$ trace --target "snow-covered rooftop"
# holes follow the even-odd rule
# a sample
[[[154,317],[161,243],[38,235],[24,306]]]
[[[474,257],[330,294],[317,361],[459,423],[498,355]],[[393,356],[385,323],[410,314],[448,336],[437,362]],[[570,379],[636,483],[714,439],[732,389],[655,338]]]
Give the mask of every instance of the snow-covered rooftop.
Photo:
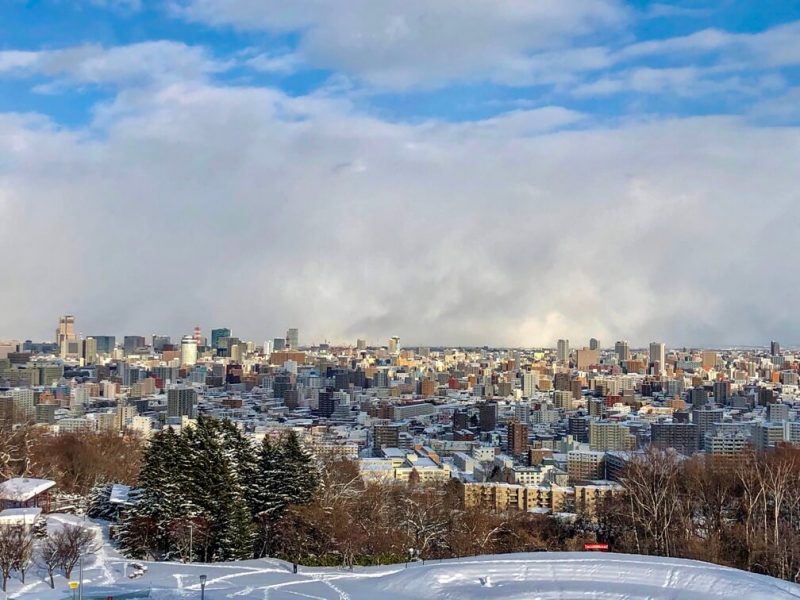
[[[0,484],[0,501],[21,502],[25,502],[46,491],[55,486],[55,481],[45,479],[23,478],[12,478]]]

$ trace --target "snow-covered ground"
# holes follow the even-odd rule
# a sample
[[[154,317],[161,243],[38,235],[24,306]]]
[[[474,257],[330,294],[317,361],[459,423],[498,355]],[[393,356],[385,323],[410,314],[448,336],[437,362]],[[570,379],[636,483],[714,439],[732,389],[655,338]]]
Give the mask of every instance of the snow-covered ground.
[[[768,577],[694,561],[617,554],[581,553],[542,553],[489,556],[428,563],[348,570],[300,567],[298,575],[292,572],[292,565],[276,560],[257,560],[223,564],[137,563],[146,567],[145,574],[132,579],[133,563],[122,558],[107,544],[97,555],[87,559],[84,570],[85,598],[118,598],[149,597],[135,592],[148,592],[154,600],[200,599],[200,574],[207,575],[206,600],[297,600],[301,598],[320,600],[374,599],[387,600],[416,599],[477,599],[492,598],[538,600],[697,600],[706,599],[769,600],[800,599],[800,586]],[[25,587],[15,580],[10,585],[10,598],[51,600],[71,598],[66,579],[57,577],[55,590],[51,590],[34,568]]]

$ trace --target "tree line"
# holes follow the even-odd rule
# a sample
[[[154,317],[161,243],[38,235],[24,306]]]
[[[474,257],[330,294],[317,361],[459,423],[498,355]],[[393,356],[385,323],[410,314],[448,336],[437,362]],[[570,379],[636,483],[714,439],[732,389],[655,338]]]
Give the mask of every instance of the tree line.
[[[651,450],[633,458],[625,470],[621,482],[627,491],[623,496],[607,499],[598,510],[596,533],[616,551],[697,559],[800,582],[800,449],[784,446],[763,454],[752,451],[730,457],[696,456],[688,459],[670,451]]]

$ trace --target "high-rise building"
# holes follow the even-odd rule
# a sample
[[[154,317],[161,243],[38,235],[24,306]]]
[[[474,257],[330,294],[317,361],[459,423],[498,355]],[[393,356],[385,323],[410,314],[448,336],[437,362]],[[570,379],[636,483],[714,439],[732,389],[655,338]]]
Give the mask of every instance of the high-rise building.
[[[494,402],[486,402],[479,405],[479,423],[481,431],[491,431],[495,429],[497,425],[497,404]]]
[[[666,361],[665,344],[661,342],[651,342],[649,346],[649,362],[654,368],[656,373],[662,375],[666,373]]]
[[[592,350],[599,350],[600,348],[600,344],[599,340],[595,338],[591,338],[589,342],[589,349]]]
[[[589,441],[591,450],[599,451],[620,450],[631,450],[635,449],[636,443],[635,436],[631,434],[630,429],[623,424],[611,421],[591,421],[589,427]]]
[[[395,354],[399,352],[400,348],[400,339],[398,336],[394,336],[389,339],[388,344],[388,350],[390,354]]]
[[[231,330],[228,328],[219,328],[217,329],[212,329],[211,334],[211,347],[214,349],[220,349],[220,340],[224,338],[231,338]]]
[[[698,449],[705,449],[705,437],[706,433],[713,432],[715,422],[720,424],[723,420],[724,411],[720,408],[697,408],[692,411],[692,422],[697,425],[698,443]]]
[[[773,340],[773,341],[770,342],[770,352],[772,356],[776,356],[780,355],[781,351],[781,350],[779,342]]]
[[[193,388],[185,387],[178,387],[167,390],[167,417],[179,417],[186,416],[193,419],[196,415],[197,393]],[[185,336],[191,339],[194,341],[193,336]]]
[[[56,342],[58,346],[60,355],[62,357],[66,357],[70,352],[70,344],[76,342],[77,339],[74,328],[75,320],[74,316],[70,315],[66,315],[59,318],[59,325],[56,331]]]
[[[570,353],[569,344],[569,340],[565,339],[559,339],[557,343],[557,361],[562,364],[566,364],[569,360]]]
[[[286,335],[286,344],[289,349],[295,350],[299,348],[299,330],[296,328],[288,328]]]
[[[674,422],[670,423],[653,423],[651,426],[651,442],[653,446],[662,449],[674,449],[683,455],[690,456],[697,451],[698,443],[698,425],[691,423],[681,423]]]
[[[716,366],[718,358],[718,355],[716,351],[711,351],[707,350],[702,352],[702,367],[707,370],[714,369]]]
[[[85,364],[95,364],[97,357],[97,344],[95,339],[91,337],[86,337],[82,342],[82,352],[81,354]]]
[[[116,341],[115,336],[99,335],[94,335],[90,337],[92,337],[96,340],[97,352],[99,354],[111,354],[114,350],[116,345]]]
[[[193,336],[187,335],[182,338],[181,345],[181,366],[191,366],[197,363],[197,341]]]
[[[135,354],[137,350],[146,346],[146,339],[142,336],[124,336],[123,341],[123,348],[126,355],[131,354]]]
[[[526,453],[528,448],[528,425],[515,419],[508,424],[508,452],[513,456],[518,456]]]
[[[166,346],[171,345],[171,340],[169,336],[163,335],[157,335],[155,333],[152,337],[152,348],[154,352],[162,352]]]
[[[701,408],[705,407],[708,402],[708,392],[705,388],[701,387],[696,387],[689,390],[688,394],[689,398],[689,402],[693,408]]]
[[[356,348],[358,351],[362,351],[366,349],[367,345],[366,340],[358,338],[356,344]]]
[[[615,343],[615,351],[617,358],[619,362],[630,360],[630,352],[629,345],[628,341],[620,340]]]
[[[282,351],[286,348],[286,339],[284,338],[274,338],[273,343],[273,351],[277,352]]]

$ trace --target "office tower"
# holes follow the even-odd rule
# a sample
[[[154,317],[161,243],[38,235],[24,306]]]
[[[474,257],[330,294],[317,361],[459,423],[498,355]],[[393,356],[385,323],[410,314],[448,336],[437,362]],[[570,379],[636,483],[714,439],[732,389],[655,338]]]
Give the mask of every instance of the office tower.
[[[689,395],[689,402],[693,408],[701,408],[705,407],[708,402],[708,391],[704,388],[700,387],[696,387],[689,390],[688,397]]]
[[[655,373],[662,375],[666,373],[666,369],[665,344],[660,342],[651,342],[649,348],[649,363],[656,369]]]
[[[171,340],[169,336],[162,335],[158,335],[154,334],[152,337],[152,348],[154,352],[162,352],[165,346],[171,345]]]
[[[713,394],[715,403],[722,405],[726,405],[731,395],[730,391],[731,387],[730,381],[722,380],[724,381],[715,381],[713,384]]]
[[[772,356],[776,356],[780,355],[781,351],[781,350],[779,342],[775,341],[771,341],[770,344],[770,352]]]
[[[497,404],[493,402],[486,402],[479,405],[479,424],[481,431],[493,431],[497,425]]]
[[[167,395],[167,417],[179,417],[186,416],[190,418],[194,418],[196,414],[197,393],[194,389],[186,387],[168,389]],[[188,338],[197,344],[192,336],[187,336],[184,339]]]
[[[651,442],[654,447],[661,449],[674,449],[684,455],[689,456],[698,450],[698,428],[697,424],[691,423],[674,423],[653,423],[651,426]]]
[[[286,335],[286,344],[289,349],[295,350],[299,348],[299,330],[296,328],[288,328]]]
[[[277,352],[280,351],[284,350],[286,347],[286,342],[285,338],[274,338],[273,343],[273,351]]]
[[[697,425],[698,443],[698,449],[705,449],[705,434],[713,431],[715,423],[722,423],[724,412],[722,408],[701,408],[692,410],[692,422]]]
[[[388,350],[390,354],[395,354],[399,352],[400,348],[400,339],[398,336],[394,336],[389,339],[388,344]]]
[[[569,358],[570,353],[569,346],[569,340],[565,339],[559,339],[557,343],[557,362],[564,364],[569,362]]]
[[[59,318],[59,325],[56,331],[56,342],[61,358],[66,357],[70,352],[70,344],[76,342],[77,338],[74,329],[75,318],[71,315],[66,315]]]
[[[220,342],[223,338],[227,338],[231,337],[231,330],[228,328],[219,328],[217,329],[212,329],[211,334],[211,347],[214,349],[220,349]]]
[[[93,364],[96,362],[97,354],[97,344],[95,339],[91,337],[86,337],[82,342],[82,350],[81,354],[85,364]]]
[[[193,337],[196,342],[198,347],[205,346],[204,339],[202,335],[202,331],[199,325],[194,327],[193,333]]]
[[[528,426],[526,423],[522,423],[516,420],[512,420],[508,425],[508,452],[513,456],[518,456],[526,453],[528,446]]]
[[[187,335],[182,338],[181,345],[181,366],[191,366],[197,363],[197,341],[193,336]]]
[[[357,351],[361,351],[365,350],[367,346],[366,344],[366,340],[362,339],[357,339],[356,346]]]
[[[96,340],[97,353],[102,355],[105,354],[111,354],[115,348],[116,345],[115,336],[99,335],[94,335],[90,337],[92,337]]]
[[[707,370],[714,369],[716,366],[718,358],[717,352],[713,351],[702,351],[702,367]]]
[[[137,350],[146,346],[146,339],[142,336],[124,336],[123,341],[123,347],[125,354],[135,354]]]
[[[615,343],[615,351],[617,358],[619,362],[630,360],[630,354],[629,343],[624,340],[620,340]]]
[[[600,344],[599,340],[595,338],[591,338],[589,342],[589,349],[592,350],[599,350],[600,348]]]

